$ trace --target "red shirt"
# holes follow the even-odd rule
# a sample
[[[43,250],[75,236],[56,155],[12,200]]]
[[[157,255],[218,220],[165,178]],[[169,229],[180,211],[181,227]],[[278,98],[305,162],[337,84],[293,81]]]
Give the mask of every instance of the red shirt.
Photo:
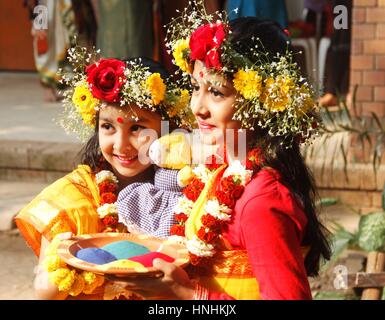
[[[290,191],[279,181],[279,174],[271,169],[262,169],[246,187],[242,197],[237,201],[233,220],[227,227],[223,235],[232,245],[236,249],[247,250],[253,272],[258,282],[262,299],[272,300],[295,299],[308,299],[312,298],[304,264],[304,260],[301,250],[301,244],[305,231],[307,219],[301,206]],[[233,299],[228,294],[209,292],[209,299]]]

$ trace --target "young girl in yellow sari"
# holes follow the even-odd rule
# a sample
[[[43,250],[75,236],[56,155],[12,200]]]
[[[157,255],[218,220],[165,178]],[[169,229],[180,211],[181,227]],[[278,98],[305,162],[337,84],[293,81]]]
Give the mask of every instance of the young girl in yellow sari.
[[[148,60],[131,61],[127,62],[115,59],[102,59],[90,64],[89,59],[93,57],[80,48],[70,49],[70,58],[76,67],[73,78],[63,78],[71,88],[64,101],[65,109],[62,125],[68,130],[76,131],[82,139],[92,134],[83,150],[82,165],[69,174],[55,182],[44,190],[16,216],[16,223],[27,242],[39,259],[39,266],[35,282],[37,297],[45,299],[62,299],[66,298],[91,299],[113,298],[121,293],[110,287],[106,287],[102,278],[91,273],[71,270],[56,256],[54,248],[60,238],[76,235],[104,232],[126,232],[125,227],[119,222],[116,205],[117,193],[130,183],[137,182],[152,181],[154,174],[152,163],[146,157],[148,148],[152,141],[160,136],[162,119],[178,121],[176,114],[182,115],[177,108],[179,90],[166,86],[164,81],[167,75],[160,66]],[[168,198],[162,198],[165,202],[181,194],[171,192]],[[163,218],[170,223],[174,218],[170,215]],[[167,115],[172,113],[173,117]]]

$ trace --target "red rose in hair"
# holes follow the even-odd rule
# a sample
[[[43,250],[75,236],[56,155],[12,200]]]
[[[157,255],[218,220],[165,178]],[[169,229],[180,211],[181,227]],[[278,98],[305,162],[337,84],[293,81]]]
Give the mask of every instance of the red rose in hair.
[[[204,226],[211,229],[212,230],[218,230],[221,228],[222,222],[211,215],[210,214],[206,214],[201,217],[201,221],[203,225]]]
[[[114,193],[108,192],[109,193],[105,193],[101,195],[101,200],[102,204],[106,204],[106,203],[110,204],[116,202],[117,198],[117,197]]]
[[[205,61],[205,63],[206,67],[210,68],[214,68],[217,70],[221,70],[222,68],[222,64],[220,60],[221,54],[221,50],[216,48],[214,48],[208,52],[206,57],[204,61]]]
[[[215,24],[207,24],[200,27],[194,31],[190,39],[190,44],[189,44],[191,52],[190,56],[191,60],[199,60],[205,62],[207,68],[213,68],[220,69],[222,66],[220,60],[220,47],[226,35],[225,28],[223,23],[217,23]]]
[[[205,227],[201,227],[198,231],[197,234],[198,238],[203,241],[207,243],[211,243],[214,241],[218,238],[218,234],[214,232],[210,231],[206,232],[205,229],[206,229]]]
[[[124,83],[126,81],[126,77],[124,76],[125,62],[115,59],[101,59],[101,60],[91,65],[86,68],[87,77],[87,81],[90,85],[90,89],[94,97],[106,102],[115,103],[119,101],[119,92],[121,87]]]
[[[109,215],[103,218],[103,224],[108,227],[113,227],[117,225],[118,223],[118,217],[116,216],[111,216]]]
[[[185,235],[185,227],[180,225],[173,225],[170,229],[170,233],[171,235],[175,235],[184,237]]]
[[[246,168],[250,167],[252,168],[248,170],[252,170],[260,168],[261,165],[265,160],[263,156],[262,152],[260,148],[256,148],[248,152],[246,163]]]
[[[178,214],[175,214],[175,219],[179,222],[185,222],[187,219],[188,218],[186,214],[182,213]]]
[[[100,183],[98,186],[100,194],[107,193],[112,193],[116,192],[117,186],[116,188],[116,184],[109,182],[105,182],[107,181]]]

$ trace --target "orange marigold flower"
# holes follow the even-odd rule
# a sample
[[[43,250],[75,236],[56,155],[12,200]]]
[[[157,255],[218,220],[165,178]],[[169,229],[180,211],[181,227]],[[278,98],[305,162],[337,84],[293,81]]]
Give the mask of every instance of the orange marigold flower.
[[[119,220],[117,216],[111,216],[109,215],[103,218],[103,224],[108,227],[115,227],[119,222]]]
[[[178,213],[180,214],[175,214],[175,219],[179,222],[184,223],[188,218],[188,216],[187,215],[183,213]]]
[[[185,235],[185,227],[181,225],[177,224],[178,225],[173,225],[170,230],[170,234],[172,235],[175,235],[184,237]]]
[[[101,196],[101,201],[102,205],[108,203],[112,203],[116,202],[117,198],[117,197],[114,193],[108,192],[107,193],[103,193]]]
[[[206,228],[204,227],[202,227],[198,230],[197,234],[198,238],[203,241],[207,243],[211,243],[218,239],[218,233],[211,231],[206,232]]]
[[[98,185],[99,191],[100,194],[109,193],[115,193],[117,189],[117,187],[115,183],[111,183],[110,181],[106,181],[102,182]]]
[[[212,230],[218,230],[221,228],[222,222],[213,216],[209,214],[206,214],[201,217],[201,221],[203,225],[204,226],[211,229]]]

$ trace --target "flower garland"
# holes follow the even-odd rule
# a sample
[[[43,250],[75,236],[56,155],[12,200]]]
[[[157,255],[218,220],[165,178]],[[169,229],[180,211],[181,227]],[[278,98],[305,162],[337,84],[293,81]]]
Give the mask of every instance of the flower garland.
[[[178,223],[171,227],[169,240],[172,241],[184,242],[189,252],[190,260],[193,265],[197,265],[204,264],[205,260],[214,256],[224,227],[227,223],[231,221],[236,201],[240,198],[244,191],[245,187],[251,180],[254,174],[260,170],[262,161],[260,150],[257,148],[250,151],[247,156],[245,167],[239,160],[235,161],[225,169],[212,197],[209,198],[204,208],[205,212],[201,216],[201,227],[191,239],[185,239],[185,225],[193,208],[194,204],[197,200],[205,186],[206,182],[213,177],[214,172],[222,165],[219,160],[218,156],[214,155],[210,156],[206,164],[198,165],[193,171],[195,176],[192,179],[190,183],[183,191],[184,196],[179,200],[175,210],[175,218]]]
[[[119,222],[118,212],[116,204],[117,197],[116,194],[118,183],[116,176],[110,171],[106,170],[103,170],[97,173],[95,177],[100,196],[101,202],[101,206],[97,210],[100,219],[101,219],[103,226],[102,232],[127,232],[125,226]]]

